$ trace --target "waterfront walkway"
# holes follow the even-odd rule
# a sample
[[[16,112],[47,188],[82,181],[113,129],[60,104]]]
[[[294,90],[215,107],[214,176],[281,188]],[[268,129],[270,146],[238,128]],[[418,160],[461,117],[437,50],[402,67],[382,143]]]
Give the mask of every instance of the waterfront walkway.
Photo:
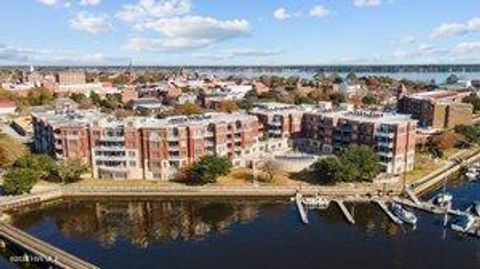
[[[76,269],[94,269],[98,267],[49,244],[34,237],[12,226],[4,224],[0,224],[0,236],[6,240],[11,242],[20,247],[37,256],[35,260],[41,259],[42,262],[46,262],[61,268]]]

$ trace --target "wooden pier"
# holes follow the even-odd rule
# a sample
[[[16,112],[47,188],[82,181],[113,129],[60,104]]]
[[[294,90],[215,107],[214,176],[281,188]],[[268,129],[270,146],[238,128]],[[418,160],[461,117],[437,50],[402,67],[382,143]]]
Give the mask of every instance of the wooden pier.
[[[34,237],[12,226],[5,224],[0,224],[0,236],[5,239],[21,247],[34,255],[42,258],[45,262],[60,268],[69,269],[93,269],[100,268],[92,264],[64,251]]]
[[[392,221],[398,224],[403,224],[403,221],[401,220],[392,213],[388,208],[385,202],[381,200],[375,199],[374,202],[378,204],[381,209],[383,210]]]
[[[343,202],[343,201],[336,199],[332,200],[336,203],[343,213],[346,219],[352,224],[356,223],[353,217],[348,210]]]
[[[297,193],[295,197],[295,199],[297,207],[300,217],[300,218],[304,224],[308,224],[308,215],[306,210],[302,203],[302,195],[299,193]]]

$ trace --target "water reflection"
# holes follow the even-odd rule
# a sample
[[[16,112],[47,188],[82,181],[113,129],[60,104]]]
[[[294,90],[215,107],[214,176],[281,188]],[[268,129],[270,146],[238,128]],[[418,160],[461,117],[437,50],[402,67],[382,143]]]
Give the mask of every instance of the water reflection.
[[[120,201],[116,202],[98,201],[94,202],[84,201],[66,201],[59,203],[46,205],[39,208],[31,208],[21,212],[17,212],[13,224],[25,230],[35,226],[42,220],[48,219],[52,221],[60,232],[67,237],[77,239],[97,238],[103,247],[111,247],[119,240],[125,238],[138,247],[146,247],[153,242],[164,243],[177,240],[198,240],[210,233],[225,233],[231,224],[242,223],[247,223],[253,220],[258,214],[259,205],[255,203],[241,202],[181,201],[150,201],[128,202]]]

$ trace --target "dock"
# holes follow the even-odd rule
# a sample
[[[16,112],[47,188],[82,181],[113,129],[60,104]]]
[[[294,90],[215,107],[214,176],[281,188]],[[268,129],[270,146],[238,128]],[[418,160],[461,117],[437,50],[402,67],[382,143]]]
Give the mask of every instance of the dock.
[[[302,203],[302,195],[299,193],[297,193],[295,197],[295,199],[297,207],[300,217],[300,218],[304,224],[308,224],[308,215],[306,210]]]
[[[352,224],[356,223],[353,217],[348,210],[343,202],[343,201],[335,199],[333,201],[336,203],[343,213],[346,219]]]
[[[34,255],[42,258],[46,263],[50,263],[56,267],[68,269],[97,269],[98,267],[73,255],[51,245],[28,234],[12,226],[5,224],[0,224],[0,237],[21,247]]]
[[[399,224],[403,224],[403,221],[401,220],[392,213],[388,208],[385,202],[377,199],[373,200],[373,201],[379,205],[379,206],[393,222]]]
[[[405,190],[405,192],[412,201],[416,204],[420,204],[422,203],[414,192],[410,187],[406,187]]]

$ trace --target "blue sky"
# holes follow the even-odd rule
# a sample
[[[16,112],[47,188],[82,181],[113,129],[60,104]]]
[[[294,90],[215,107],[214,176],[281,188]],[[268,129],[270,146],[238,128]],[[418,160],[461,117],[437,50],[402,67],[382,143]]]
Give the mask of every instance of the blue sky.
[[[3,12],[0,27],[0,64],[56,65],[60,64],[127,65],[131,58],[134,64],[159,65],[278,64],[377,64],[440,63],[480,63],[480,0],[243,0],[17,0],[13,1],[0,1],[0,8]]]

